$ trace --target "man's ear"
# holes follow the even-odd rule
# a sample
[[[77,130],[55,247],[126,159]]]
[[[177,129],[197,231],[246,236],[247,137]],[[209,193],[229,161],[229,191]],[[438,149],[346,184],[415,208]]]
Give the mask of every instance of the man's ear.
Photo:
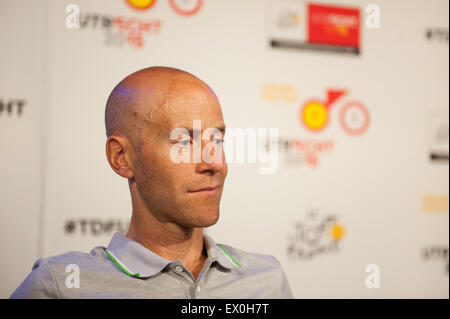
[[[133,149],[127,139],[116,135],[109,137],[106,142],[106,154],[109,164],[114,171],[119,175],[125,178],[129,179],[134,177],[133,169],[131,161],[131,153]]]

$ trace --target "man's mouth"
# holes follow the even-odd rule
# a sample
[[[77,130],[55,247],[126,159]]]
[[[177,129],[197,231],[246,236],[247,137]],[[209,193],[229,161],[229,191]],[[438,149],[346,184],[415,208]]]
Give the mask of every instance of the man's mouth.
[[[215,193],[217,190],[217,186],[213,186],[211,187],[207,187],[195,190],[189,191],[187,192],[192,193]]]

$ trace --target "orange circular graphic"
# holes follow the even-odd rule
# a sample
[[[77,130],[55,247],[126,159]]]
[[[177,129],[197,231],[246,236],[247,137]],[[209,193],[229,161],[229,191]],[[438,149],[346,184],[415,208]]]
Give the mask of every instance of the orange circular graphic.
[[[331,235],[334,241],[335,240],[340,240],[344,235],[344,229],[342,225],[336,224],[331,229]]]
[[[198,12],[201,8],[203,4],[203,0],[169,0],[169,3],[173,10],[177,13],[181,15],[188,16],[192,15]]]
[[[354,136],[358,136],[364,133],[368,129],[370,122],[370,117],[369,113],[367,109],[361,102],[355,101],[351,101],[344,105],[341,109],[339,115],[339,120],[342,127],[345,132],[349,134]]]
[[[156,1],[157,0],[125,0],[132,8],[140,10],[146,10],[153,6]]]
[[[317,131],[321,130],[325,127],[328,122],[329,117],[328,116],[328,110],[326,106],[322,102],[316,101],[310,101],[305,103],[301,111],[301,119],[304,125],[310,130]]]

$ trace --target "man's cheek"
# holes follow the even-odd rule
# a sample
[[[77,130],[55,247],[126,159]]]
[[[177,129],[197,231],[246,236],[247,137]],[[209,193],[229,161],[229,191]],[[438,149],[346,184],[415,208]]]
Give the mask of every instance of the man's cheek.
[[[223,172],[224,179],[225,179],[228,173],[228,165],[225,161]]]

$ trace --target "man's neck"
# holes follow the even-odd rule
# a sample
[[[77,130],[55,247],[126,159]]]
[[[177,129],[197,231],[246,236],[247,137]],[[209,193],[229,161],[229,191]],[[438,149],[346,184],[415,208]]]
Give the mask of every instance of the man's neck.
[[[181,260],[184,266],[191,271],[195,278],[197,278],[207,257],[206,250],[204,246],[203,233],[203,228],[184,229],[179,226],[172,223],[161,223],[155,219],[147,218],[144,220],[133,214],[130,224],[130,227],[126,235],[127,236],[158,255],[170,261]]]

